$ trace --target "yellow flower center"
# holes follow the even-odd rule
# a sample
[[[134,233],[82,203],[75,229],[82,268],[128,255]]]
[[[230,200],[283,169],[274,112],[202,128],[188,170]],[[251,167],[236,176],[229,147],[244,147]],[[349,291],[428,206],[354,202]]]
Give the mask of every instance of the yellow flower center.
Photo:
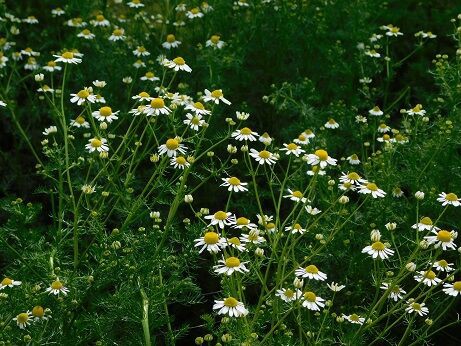
[[[271,153],[268,151],[264,150],[259,152],[259,157],[263,159],[269,159],[271,157]]]
[[[377,185],[374,183],[368,183],[366,186],[368,190],[373,191],[377,191],[378,189]]]
[[[239,217],[236,221],[237,225],[242,225],[240,226],[247,225],[248,225],[250,221],[247,218],[243,217]]]
[[[199,7],[198,9],[197,7],[190,10],[190,11],[192,14],[196,14],[200,13]]]
[[[178,156],[175,160],[177,164],[181,165],[185,165],[187,161],[186,160],[183,156]]]
[[[145,75],[145,77],[150,78],[156,77],[155,76],[155,74],[154,73],[149,71],[149,73],[148,71]]]
[[[425,225],[433,225],[433,224],[432,220],[428,217],[424,217],[420,220],[420,224],[421,223]]]
[[[177,57],[173,59],[173,62],[177,65],[185,65],[185,60],[181,57]]]
[[[48,67],[55,67],[56,65],[55,61],[49,61],[47,64]]]
[[[391,287],[391,292],[395,293],[396,294],[400,293],[400,289],[398,285],[395,285]]]
[[[102,141],[96,138],[94,138],[90,141],[92,142],[90,143],[92,147],[97,148],[102,146]]]
[[[223,96],[223,94],[221,90],[215,90],[211,92],[211,96],[215,98],[219,98]]]
[[[310,302],[315,302],[317,297],[316,296],[313,292],[309,291],[307,292],[305,292],[304,295],[305,300],[309,301]]]
[[[75,120],[75,122],[81,125],[84,124],[85,120],[82,116],[78,116]]]
[[[413,310],[417,310],[417,311],[421,310],[421,305],[418,303],[412,303],[411,305],[413,309]]]
[[[101,116],[106,117],[110,116],[112,113],[112,109],[110,107],[106,106],[100,108],[99,112]]]
[[[303,196],[302,192],[301,192],[297,190],[296,192],[295,190],[292,194],[292,196],[298,198],[302,198]]]
[[[7,286],[12,284],[13,282],[13,280],[9,278],[5,277],[7,278],[5,278],[1,281],[1,285],[3,286]]]
[[[138,95],[139,97],[144,98],[149,98],[150,96],[147,92],[143,91],[144,92],[140,92]]]
[[[210,39],[211,42],[215,44],[217,44],[220,40],[220,36],[216,35],[212,35]]]
[[[418,104],[411,110],[416,113],[421,111],[422,107],[422,105],[420,104]]]
[[[328,122],[330,124],[336,124],[336,121],[333,119],[329,119]]]
[[[438,263],[438,265],[441,267],[446,267],[448,266],[448,262],[447,261],[442,259],[443,260],[439,260]]]
[[[173,34],[169,34],[168,36],[167,34],[166,40],[168,43],[172,43],[176,41],[176,39],[174,35]]]
[[[445,198],[446,198],[446,200],[453,202],[458,200],[458,196],[456,194],[452,193],[448,193]]]
[[[204,236],[204,242],[209,245],[218,243],[219,239],[219,235],[217,233],[213,232],[207,232]]]
[[[88,91],[84,89],[85,90],[80,90],[77,94],[77,96],[80,98],[85,99],[91,94]]]
[[[151,102],[151,107],[157,109],[163,108],[165,105],[165,103],[163,99],[159,98],[154,98]]]
[[[292,228],[296,230],[298,230],[302,229],[302,226],[298,223],[296,223]],[[307,272],[307,267],[306,270]],[[318,270],[317,271],[318,273]]]
[[[29,317],[28,313],[20,313],[17,317],[17,323],[22,324],[26,323],[28,321]]]
[[[298,140],[303,141],[307,140],[306,139],[306,136],[302,134],[301,133],[298,137]]]
[[[398,134],[395,136],[395,140],[399,142],[401,142],[405,140],[405,138],[402,134]]]
[[[383,135],[383,140],[390,140],[390,136],[388,134],[384,134],[386,135]]]
[[[328,158],[328,152],[324,150],[320,149],[318,150],[316,150],[314,154],[322,161],[326,161]]]
[[[113,35],[116,36],[122,36],[123,34],[123,30],[121,29],[116,29],[113,31]]]
[[[380,112],[381,111],[379,107],[380,106],[375,106],[373,109],[374,112]]]
[[[53,283],[52,281],[51,288],[53,288],[51,289],[58,290],[62,289],[63,285],[60,281],[54,281]]]
[[[382,123],[378,126],[383,129],[387,128],[387,125],[384,123]]]
[[[32,310],[32,314],[34,317],[38,317],[40,318],[44,316],[44,310],[42,306],[35,306]]]
[[[205,109],[204,105],[200,102],[195,102],[194,105],[194,107],[198,109],[203,110]]]
[[[103,15],[97,15],[96,17],[97,21],[104,21],[104,19],[105,19]]]
[[[65,52],[62,54],[62,58],[67,59],[72,59],[74,58],[74,54],[71,52]]]
[[[228,238],[228,242],[232,244],[237,246],[241,245],[241,243],[239,239],[240,238],[234,237],[233,237],[229,239]]]
[[[219,211],[215,213],[214,216],[215,219],[222,221],[227,219],[227,213],[223,211]]]
[[[293,298],[294,296],[295,291],[294,293],[294,291],[290,289],[286,289],[286,292],[285,290],[284,295],[288,298]]]
[[[355,314],[350,315],[349,319],[352,321],[357,322],[359,322],[360,318],[360,316],[354,313]]]
[[[291,143],[287,145],[287,149],[291,151],[296,150],[298,149],[298,145],[294,144],[295,143]]]
[[[393,27],[389,30],[393,33],[395,33],[399,32],[400,29],[397,27]]]
[[[168,150],[175,150],[179,148],[179,141],[175,139],[168,139],[165,144]]]
[[[431,270],[427,270],[429,271],[425,272],[424,277],[425,275],[425,278],[432,280],[436,278],[436,274]]]
[[[243,135],[250,135],[252,134],[252,130],[250,128],[246,127],[245,127],[241,129],[240,132]]]
[[[351,172],[346,176],[351,180],[359,180],[361,178],[360,175],[359,175],[355,172]]]
[[[266,225],[266,229],[271,229],[275,228],[275,224],[273,223],[269,223]]]
[[[376,242],[374,242],[371,246],[372,249],[376,251],[383,251],[385,249],[385,245],[382,242],[378,241]]]
[[[461,292],[461,281],[456,281],[453,285],[453,289],[459,292]]]
[[[306,272],[312,274],[317,274],[319,272],[318,268],[314,265],[310,265],[305,268],[305,270]]]
[[[357,160],[358,158],[359,157],[355,154],[351,155],[351,157],[352,160]]]
[[[445,230],[439,230],[437,234],[437,239],[442,242],[450,242],[452,239],[452,234],[449,232]]]
[[[200,124],[200,120],[201,120],[199,117],[195,116],[191,119],[191,123],[194,125],[198,125]]]
[[[230,268],[238,267],[240,264],[240,260],[238,258],[234,257],[230,257],[225,260],[225,265]]]
[[[91,31],[87,29],[84,29],[82,32],[83,35],[87,35],[91,34]]]
[[[224,300],[224,305],[227,307],[236,307],[238,305],[238,301],[234,298],[233,297],[229,297]]]
[[[141,46],[137,48],[137,51],[141,53],[145,52],[146,50],[147,49],[143,46]]]

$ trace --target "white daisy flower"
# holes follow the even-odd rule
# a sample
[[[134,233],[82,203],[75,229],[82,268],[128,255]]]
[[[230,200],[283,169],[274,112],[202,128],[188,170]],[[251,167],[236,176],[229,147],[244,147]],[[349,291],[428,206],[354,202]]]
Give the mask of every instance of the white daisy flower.
[[[157,78],[154,73],[150,71],[148,71],[144,76],[140,77],[140,80],[147,81],[145,80],[152,81],[158,81],[160,80],[158,76]]]
[[[190,19],[200,18],[204,16],[204,15],[200,10],[198,7],[196,7],[186,12],[186,17]]]
[[[301,235],[305,233],[306,231],[306,229],[302,228],[302,227],[299,223],[293,224],[295,225],[285,227],[285,231],[290,232],[293,234],[299,234]]]
[[[97,151],[100,153],[109,151],[109,148],[106,143],[107,143],[107,140],[104,138],[95,138],[97,137],[90,139],[88,144],[85,145],[85,148],[91,153],[95,151]]]
[[[77,37],[83,38],[89,40],[91,40],[95,38],[95,34],[91,33],[91,31],[87,29],[83,29],[78,35],[77,33]]]
[[[87,122],[83,116],[78,116],[76,119],[72,120],[71,119],[70,126],[71,126],[79,128],[81,127],[86,128],[90,128],[90,126],[89,122]]]
[[[100,14],[95,17],[95,20],[91,20],[90,22],[93,26],[98,27],[105,27],[110,26],[110,22],[106,19],[105,18],[103,15]]]
[[[17,324],[20,329],[24,329],[31,324],[32,320],[30,311],[29,311],[18,314],[15,318],[12,319],[17,322]]]
[[[391,138],[392,137],[388,134],[384,134],[382,137],[378,137],[376,140],[379,142],[384,143],[394,143],[395,141],[395,139]]]
[[[373,49],[371,50],[366,50],[364,54],[371,57],[376,58],[380,58],[381,56],[382,55],[375,50]]]
[[[73,18],[68,20],[66,23],[67,26],[72,27],[79,28],[84,27],[88,24],[85,22],[84,22],[82,18],[78,17],[77,18]]]
[[[230,317],[241,317],[247,315],[249,311],[245,307],[243,303],[232,297],[228,297],[223,300],[216,300],[213,306],[213,310],[217,310],[218,315],[227,315]]]
[[[237,237],[231,237],[233,238],[228,238],[226,241],[226,245],[232,248],[236,249],[241,252],[247,251],[246,248],[246,244],[241,242],[239,238]]]
[[[315,165],[311,167],[311,169],[306,172],[309,176],[319,175],[322,176],[326,174],[326,171],[322,170],[319,165]]]
[[[218,233],[211,231],[210,232],[206,232],[203,237],[193,240],[196,244],[193,246],[202,248],[198,252],[201,253],[206,249],[209,253],[215,254],[221,251],[221,249],[222,249],[226,247],[226,239],[221,237]]]
[[[21,50],[20,54],[21,53],[22,55],[29,56],[40,56],[40,53],[32,50],[30,47],[25,48],[27,49]]]
[[[209,40],[206,41],[206,47],[211,47],[215,49],[222,49],[226,43],[221,40],[219,35],[212,35]]]
[[[391,300],[397,301],[400,299],[402,299],[406,292],[397,285],[396,285],[389,283],[383,282],[380,287],[382,289],[387,291],[388,289],[389,291],[388,299],[393,299]]]
[[[43,67],[44,70],[48,72],[60,71],[62,68],[61,66],[57,65],[55,61],[48,61],[46,66]]]
[[[425,303],[418,303],[412,300],[407,302],[409,304],[408,305],[405,309],[406,312],[411,314],[412,313],[418,314],[419,316],[423,316],[428,314],[429,313],[429,309],[425,306]]]
[[[245,217],[240,217],[236,219],[236,221],[235,225],[232,226],[232,228],[241,229],[248,229],[250,230],[257,229],[257,225],[253,223],[251,223],[251,221]]]
[[[126,38],[126,36],[124,34],[125,32],[123,28],[117,28],[115,29],[114,29],[110,37],[109,36],[109,40],[115,42],[121,40],[125,40]]]
[[[75,54],[75,53],[67,51],[59,55],[52,55],[57,58],[55,61],[56,62],[61,62],[65,63],[78,64],[82,62],[82,59],[76,57]]]
[[[351,154],[353,155],[349,156],[346,158],[349,163],[349,164],[353,165],[357,165],[360,164],[361,161],[360,160],[356,154]]]
[[[138,94],[132,97],[132,99],[138,100],[139,102],[146,101],[151,101],[152,99],[152,98],[147,92],[143,91]]]
[[[165,104],[164,100],[161,98],[153,98],[150,103],[144,110],[145,114],[148,116],[153,116],[151,115],[158,116],[163,114],[167,115],[172,112],[171,111]]]
[[[43,129],[45,130],[41,133],[46,136],[47,136],[51,134],[57,133],[57,131],[58,131],[56,126],[50,126],[50,127]]]
[[[170,165],[174,167],[174,168],[178,168],[183,170],[188,167],[190,166],[190,164],[186,159],[185,157],[181,156],[175,156],[177,157],[172,157],[170,160]]]
[[[288,195],[284,195],[283,197],[285,198],[289,198],[291,200],[296,202],[300,202],[305,203],[307,200],[307,198],[303,196],[303,194],[301,191],[297,190],[294,191],[290,189],[288,189]]]
[[[321,281],[323,281],[327,279],[327,275],[319,270],[315,265],[312,264],[304,268],[300,267],[299,268],[295,270],[295,275],[299,277],[307,278],[316,280]]]
[[[347,315],[344,314],[341,316],[349,322],[353,324],[358,324],[362,325],[365,321],[365,318],[358,315],[354,313],[355,314]]]
[[[377,106],[373,107],[373,108],[369,110],[369,114],[375,116],[382,116],[384,114],[382,110],[381,110],[379,106]]]
[[[240,238],[240,239],[243,243],[247,243],[260,244],[266,241],[264,238],[265,237],[260,236],[260,231],[256,229],[252,229],[248,234],[242,234]]]
[[[52,12],[52,15],[56,16],[60,16],[66,13],[65,12],[65,11],[58,7],[59,8],[52,9],[51,14]]]
[[[149,53],[144,46],[138,46],[133,52],[134,55],[138,57],[144,56],[148,56],[150,55],[150,51]]]
[[[330,118],[324,125],[324,127],[330,129],[334,129],[339,128],[339,125],[334,119]]]
[[[222,263],[215,266],[213,266],[215,273],[220,274],[225,274],[229,276],[236,272],[242,273],[249,272],[245,265],[245,264],[249,262],[242,262],[236,257],[229,257],[224,260],[224,259],[218,261],[218,263]]]
[[[284,142],[284,148],[280,149],[282,151],[286,151],[287,156],[288,155],[292,154],[296,156],[297,157],[306,151],[302,149],[296,144],[294,143],[285,144]]]
[[[199,114],[193,115],[191,113],[187,113],[186,116],[187,119],[183,120],[184,125],[185,124],[193,130],[195,131],[199,131],[200,129],[200,127],[204,126],[205,122],[206,121],[202,119],[202,115]]]
[[[308,154],[307,157],[307,163],[314,166],[315,165],[320,165],[320,168],[324,168],[328,166],[328,165],[335,166],[337,161],[337,160],[332,158],[329,156],[327,151],[321,149],[317,149],[313,154]]]
[[[8,105],[4,102],[0,100],[0,106],[5,107]]]
[[[384,197],[385,197],[386,194],[387,193],[380,189],[379,189],[375,183],[370,183],[370,182],[363,185],[359,186],[359,191],[357,192],[364,194],[371,194],[373,198]]]
[[[210,220],[210,225],[209,223],[208,227],[211,226],[216,225],[223,230],[225,226],[230,226],[234,224],[235,224],[235,216],[230,212],[218,211],[212,215],[208,215],[204,217],[205,219]]]
[[[250,153],[249,155],[253,157],[259,164],[266,164],[266,163],[270,165],[275,164],[275,163],[277,159],[272,153],[266,150],[258,151],[254,149],[250,149]]]
[[[314,216],[322,212],[321,211],[321,210],[317,208],[310,205],[306,205],[305,208],[306,212],[309,214]]]
[[[316,311],[320,311],[320,308],[322,308],[325,306],[324,299],[318,296],[314,293],[310,291],[307,291],[303,293],[302,300],[302,306],[308,308],[309,310]]]
[[[414,279],[419,282],[421,282],[429,287],[432,286],[438,285],[442,280],[438,278],[437,277],[436,272],[435,274],[432,270],[429,270],[425,271],[419,271],[417,275],[414,276]]]
[[[442,203],[442,206],[449,205],[453,205],[451,206],[457,207],[461,205],[461,198],[457,198],[459,197],[457,195],[453,193],[449,193],[447,194],[444,192],[443,192],[439,194],[439,198],[437,198],[437,201]]]
[[[443,260],[439,260],[433,263],[432,267],[433,267],[439,271],[446,272],[448,273],[449,272],[454,270],[453,266],[453,263],[448,263],[446,260],[442,259]]]
[[[36,305],[32,310],[32,317],[33,321],[37,322],[40,321],[46,321],[51,318],[51,310],[47,308],[48,309],[44,309],[42,306]]]
[[[21,281],[17,281],[12,279],[8,277],[5,277],[0,283],[0,290],[2,290],[7,287],[13,288],[12,287],[21,285],[22,282]]]
[[[239,192],[249,191],[248,190],[245,186],[249,185],[247,184],[249,183],[244,183],[240,181],[241,180],[236,177],[232,176],[233,177],[225,178],[220,178],[223,182],[220,186],[228,187],[228,191]]]
[[[271,144],[273,139],[270,136],[267,132],[264,132],[261,136],[260,135],[258,140],[266,146],[269,146]]]
[[[379,258],[383,260],[388,258],[394,254],[394,251],[390,249],[383,243],[379,241],[377,241],[372,244],[362,249],[362,253],[366,253],[371,256],[372,256],[373,259]]]
[[[85,86],[85,88],[79,91],[78,93],[74,94],[70,94],[71,98],[71,100],[70,98],[71,103],[77,103],[77,105],[81,105],[86,102],[93,103],[97,102],[96,101],[96,96],[92,93],[93,91],[91,87],[87,88]]]
[[[451,296],[455,296],[455,297],[461,294],[461,281],[457,281],[453,283],[445,283],[443,286],[443,292]]]
[[[176,40],[176,39],[175,35],[171,34],[170,34],[166,36],[166,41],[162,43],[162,45],[164,48],[170,50],[168,49],[177,48],[181,43],[181,41]]]
[[[392,129],[389,126],[384,123],[380,123],[380,125],[378,127],[377,131],[380,133],[386,133],[390,131]]]
[[[203,115],[207,115],[211,114],[211,111],[205,109],[205,107],[201,102],[197,102],[193,103],[192,102],[187,105],[186,104],[185,110],[189,110],[194,112],[196,114]]]
[[[427,112],[423,109],[421,104],[417,104],[416,106],[411,109],[407,110],[407,114],[412,115],[417,115],[424,116],[426,113]]]
[[[132,8],[141,8],[145,6],[141,1],[142,0],[132,0],[126,4],[128,5],[128,6]]]
[[[386,32],[386,36],[393,37],[401,36],[404,34],[400,32],[400,28],[399,27],[391,26],[393,27],[388,27],[388,31]]]
[[[441,230],[437,231],[432,229],[432,233],[436,235],[434,236],[425,236],[424,238],[428,243],[429,245],[434,244],[434,248],[438,248],[441,247],[445,251],[449,248],[453,250],[456,250],[456,245],[453,240],[457,238],[457,232],[453,231]]]
[[[344,183],[348,183],[354,185],[359,186],[362,184],[367,183],[367,180],[362,178],[359,174],[353,171],[352,172],[348,172],[347,174],[343,172],[342,173],[341,177],[339,178],[340,182]]]
[[[184,146],[178,139],[174,138],[169,138],[163,145],[159,146],[158,151],[159,151],[159,155],[163,155],[166,153],[168,157],[176,157],[178,153],[183,154],[185,154],[187,147]]]
[[[226,103],[224,104],[230,105],[231,103],[230,101],[225,98],[224,98],[223,94],[222,89],[217,89],[211,92],[207,89],[205,89],[205,95],[203,98],[205,102],[215,102],[213,103],[218,104],[221,102]]]
[[[193,71],[192,70],[186,63],[185,60],[181,57],[177,57],[165,64],[165,66],[174,70],[175,71],[184,71],[189,73]]]
[[[59,279],[53,281],[50,287],[46,288],[46,292],[49,292],[49,294],[59,295],[61,293],[65,295],[69,292],[69,289],[65,287]]]
[[[299,138],[294,139],[293,142],[300,145],[305,145],[309,144],[310,140],[303,131],[298,137]]]
[[[232,137],[239,141],[243,141],[247,140],[251,141],[255,141],[257,140],[255,136],[258,136],[258,133],[253,131],[250,128],[246,127],[242,128],[242,129],[234,131],[231,135],[231,137]]]
[[[330,288],[330,290],[334,292],[338,292],[345,288],[346,287],[345,285],[341,285],[334,282],[330,283],[332,284],[327,283],[328,288]]]
[[[291,290],[293,289],[287,288],[289,289],[283,288],[278,290],[277,290],[275,295],[279,297],[285,302],[289,303],[294,301],[302,297],[303,294],[301,290],[297,289]]]
[[[102,107],[97,111],[92,112],[93,117],[97,119],[98,121],[111,123],[113,120],[117,120],[119,118],[116,116],[119,112],[120,111],[113,112],[111,108],[112,107],[105,106],[103,107]]]
[[[412,226],[413,229],[417,229],[419,231],[440,230],[439,229],[441,228],[436,227],[433,223],[431,219],[428,217],[422,217],[419,223],[412,225]]]

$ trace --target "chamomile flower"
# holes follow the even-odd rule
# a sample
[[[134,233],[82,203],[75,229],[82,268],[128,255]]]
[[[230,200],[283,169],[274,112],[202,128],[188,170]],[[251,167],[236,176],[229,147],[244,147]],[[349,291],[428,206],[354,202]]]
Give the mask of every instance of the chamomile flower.
[[[183,170],[188,167],[190,166],[190,164],[184,156],[175,156],[177,157],[172,157],[170,160],[170,165],[174,167],[174,168],[178,168]]]
[[[434,225],[432,220],[428,217],[422,217],[419,222],[413,225],[412,226],[413,229],[417,229],[419,231],[428,231],[433,229],[435,230],[439,230],[439,228]]]
[[[260,135],[258,140],[266,146],[269,146],[272,142],[273,139],[270,136],[267,132],[266,132],[261,135]]]
[[[254,149],[250,149],[250,153],[249,155],[253,157],[259,164],[266,164],[270,165],[275,164],[275,163],[277,159],[274,154],[266,150],[258,151]]]
[[[453,283],[445,283],[443,286],[443,292],[451,296],[455,296],[455,297],[461,294],[461,281],[457,281]]]
[[[123,40],[122,41],[126,39],[125,32],[126,31],[122,28],[118,28],[114,29],[111,35],[110,37],[109,35],[109,40],[115,42],[121,40]]]
[[[432,267],[433,267],[439,271],[446,272],[448,273],[449,272],[454,270],[454,268],[450,267],[454,264],[452,263],[448,263],[446,260],[442,259],[433,263]]]
[[[457,198],[459,197],[457,195],[453,193],[449,193],[447,194],[444,192],[443,192],[439,194],[439,198],[437,198],[437,201],[442,203],[442,206],[449,205],[453,205],[451,206],[457,207],[461,205],[461,198]]]
[[[418,303],[413,300],[407,301],[408,305],[405,309],[406,312],[411,314],[412,313],[418,314],[419,316],[423,316],[428,314],[429,313],[429,309],[425,306],[425,303]]]
[[[380,123],[377,130],[380,133],[386,133],[390,131],[392,129],[389,126],[384,123]]]
[[[82,18],[78,17],[70,19],[66,22],[66,26],[78,28],[85,27],[87,24],[87,22],[84,22]]]
[[[331,282],[331,284],[327,283],[328,288],[332,291],[334,292],[338,292],[345,288],[346,287],[345,285],[341,285],[334,282]]]
[[[407,110],[407,114],[412,115],[417,115],[424,116],[426,113],[427,112],[423,109],[421,104],[417,104],[416,106],[411,109]]]
[[[356,154],[353,154],[351,155],[346,158],[349,163],[349,164],[353,165],[357,165],[360,164],[361,161],[360,160]]]
[[[297,157],[306,151],[302,149],[301,148],[301,147],[294,143],[285,144],[284,142],[284,148],[280,149],[281,151],[285,151],[287,155],[291,155],[291,154]]]
[[[428,243],[429,245],[434,244],[434,248],[438,248],[441,247],[445,252],[448,248],[449,249],[455,250],[457,247],[453,240],[457,238],[457,232],[453,231],[442,230],[436,231],[438,230],[432,230],[432,233],[436,235],[434,236],[425,236],[424,238]]]
[[[378,186],[374,183],[369,182],[367,183],[359,186],[359,191],[357,192],[364,194],[371,194],[373,198],[384,197],[385,197],[386,194],[387,193],[382,190],[378,188]]]
[[[365,318],[358,315],[354,313],[355,314],[347,315],[344,314],[341,316],[349,322],[353,324],[358,324],[362,325],[365,321]]]
[[[90,128],[90,126],[89,122],[87,122],[83,116],[79,116],[75,119],[71,120],[70,125],[71,126],[79,128],[83,127],[84,128]]]
[[[438,285],[442,280],[438,278],[437,277],[436,273],[431,270],[426,270],[428,271],[419,271],[417,275],[414,276],[414,279],[419,282],[421,282],[429,287],[432,286]]]
[[[316,295],[313,291],[307,291],[303,293],[302,300],[302,306],[308,308],[309,310],[316,311],[320,311],[320,308],[322,308],[325,306],[324,299]]]
[[[251,229],[248,234],[242,234],[242,237],[241,235],[240,240],[244,243],[260,244],[266,241],[264,237],[260,236],[260,231],[256,229]]]
[[[227,315],[230,317],[241,317],[247,315],[249,311],[245,307],[243,303],[232,297],[228,297],[223,300],[215,300],[213,307],[213,310],[217,310],[217,315]]]
[[[5,107],[8,105],[6,103],[0,100],[0,105],[1,107]]]
[[[321,210],[317,208],[310,205],[306,205],[305,208],[306,212],[309,214],[314,216],[322,212],[321,211]]]
[[[304,268],[303,267],[299,267],[299,268],[295,270],[295,275],[299,277],[307,278],[316,280],[321,281],[323,281],[327,279],[327,275],[319,270],[317,266],[316,266],[312,264]]]
[[[183,123],[187,125],[193,130],[198,132],[203,125],[204,127],[205,121],[200,114],[192,115],[191,113],[187,113],[186,116],[187,119],[183,120]]]
[[[53,16],[60,16],[66,13],[65,12],[65,11],[58,7],[59,8],[52,9],[51,13],[52,13]]]
[[[385,244],[380,241],[377,241],[362,249],[362,253],[366,253],[371,256],[372,256],[373,259],[379,258],[378,257],[383,260],[387,259],[394,254],[394,251],[388,248]]]
[[[225,274],[229,276],[236,272],[242,273],[249,272],[245,265],[248,262],[242,262],[236,257],[229,257],[225,259],[223,259],[218,261],[218,263],[222,263],[212,267],[217,274]]]
[[[337,160],[332,158],[328,155],[328,152],[322,149],[318,149],[312,154],[308,154],[307,157],[307,163],[314,166],[315,165],[319,165],[322,169],[328,166],[328,165],[333,166],[337,165],[336,164]]]
[[[24,69],[27,70],[31,70],[31,71],[35,70],[39,68],[39,65],[37,63],[35,58],[31,57],[29,57],[26,64],[24,65]]]
[[[237,177],[233,176],[232,177],[226,178],[220,178],[223,182],[220,186],[228,187],[228,191],[239,192],[249,191],[248,190],[245,186],[249,184],[247,183],[241,182]]]
[[[283,288],[278,290],[277,290],[275,295],[279,297],[285,302],[289,303],[294,301],[298,299],[303,295],[302,291],[298,289],[293,289],[295,290],[288,288],[289,289]]]
[[[78,35],[77,33],[77,37],[82,38],[89,40],[91,40],[95,38],[95,34],[93,34],[90,30],[86,29],[83,29]]]
[[[218,104],[221,102],[226,104],[229,105],[232,103],[224,97],[223,94],[222,89],[217,89],[210,92],[208,89],[205,89],[205,95],[202,99],[206,102],[215,102],[213,103]]]
[[[290,232],[293,234],[299,234],[301,235],[305,233],[306,231],[299,223],[293,224],[295,225],[285,227],[285,231]]]
[[[302,192],[298,190],[294,190],[288,189],[288,195],[283,196],[284,198],[288,198],[293,201],[305,203],[308,200],[306,199],[308,198],[304,197]]]
[[[24,329],[31,324],[32,320],[30,311],[29,311],[18,314],[13,320],[16,321],[17,325],[20,329]]]
[[[51,134],[57,133],[57,131],[58,131],[56,126],[50,126],[50,127],[43,129],[45,130],[41,133],[46,136],[47,136]]]
[[[315,165],[311,167],[311,169],[306,172],[309,176],[319,175],[322,176],[326,174],[326,171],[322,170],[319,165]]]
[[[248,218],[244,217],[240,217],[236,219],[235,225],[231,226],[234,228],[239,229],[248,229],[250,230],[257,229],[257,225],[251,222]]]
[[[225,248],[226,246],[226,242],[225,238],[220,237],[218,233],[211,231],[205,233],[203,237],[193,240],[196,244],[193,246],[202,248],[198,252],[201,253],[206,249],[209,253],[215,254],[221,251],[221,249]]]
[[[51,314],[50,309],[44,309],[42,306],[38,305],[32,309],[32,319],[36,322],[41,321],[45,321],[51,318]]]
[[[176,138],[169,138],[165,143],[165,144],[160,145],[158,149],[159,153],[159,155],[162,155],[167,154],[168,157],[175,157],[179,154],[177,153],[184,154],[185,154],[187,147],[186,147]]]
[[[176,35],[170,34],[166,36],[166,41],[162,43],[162,45],[164,48],[170,50],[168,49],[177,48],[181,43],[181,41],[178,41],[175,36]]]
[[[211,114],[211,111],[205,109],[205,106],[200,102],[196,102],[194,103],[192,102],[187,105],[186,104],[185,110],[189,110],[194,112],[196,114],[203,115],[207,115]]]
[[[152,115],[156,116],[163,115],[167,115],[171,113],[171,111],[165,104],[164,100],[161,98],[156,97],[158,98],[153,98],[150,103],[144,110],[145,114],[148,116],[152,116]]]
[[[332,118],[330,118],[324,125],[324,127],[330,129],[334,129],[339,128],[339,123],[338,123]]]
[[[149,53],[144,46],[137,46],[137,47],[133,52],[134,55],[138,57],[144,56],[148,56],[150,55],[150,51]]]
[[[402,299],[406,292],[397,285],[389,283],[383,282],[380,287],[382,289],[387,291],[388,289],[389,291],[388,299],[393,299],[391,300],[397,301],[400,299]]]
[[[208,215],[204,217],[205,219],[210,220],[210,224],[207,226],[212,226],[216,225],[223,230],[225,226],[229,226],[235,224],[235,216],[230,212],[218,211],[212,215]]]
[[[140,77],[140,80],[144,81],[148,80],[149,81],[158,81],[160,80],[158,76],[157,78],[154,73],[150,71],[147,71],[144,76]]]
[[[198,7],[195,7],[186,12],[186,17],[190,19],[200,18],[204,16],[204,15],[200,10]]]
[[[93,137],[95,138],[90,139],[88,144],[85,145],[85,148],[91,153],[95,151],[96,151],[100,153],[107,152],[109,151],[109,147],[107,145],[107,141],[105,138],[101,138]]]
[[[231,138],[232,137],[239,141],[244,141],[248,140],[251,141],[255,141],[257,140],[255,136],[258,136],[258,133],[253,131],[249,128],[248,127],[244,127],[244,128],[235,131],[231,134]]]
[[[378,137],[377,140],[378,142],[387,143],[391,143],[395,142],[395,139],[391,138],[392,137],[388,134],[384,134],[382,137]]]
[[[65,287],[61,281],[57,278],[56,280],[51,283],[50,287],[46,288],[46,290],[44,290],[50,294],[58,295],[61,293],[66,296],[69,291],[69,289]]]
[[[95,103],[96,101],[96,97],[93,93],[93,91],[91,87],[87,88],[85,86],[85,88],[79,91],[78,93],[70,94],[71,98],[71,100],[70,98],[71,103],[77,103],[77,105],[81,105],[86,102],[91,103]]]
[[[132,0],[126,4],[128,5],[128,6],[132,8],[140,8],[146,6],[140,1],[142,0]]]
[[[43,67],[44,70],[48,72],[60,71],[62,68],[61,66],[57,65],[55,61],[48,61],[46,66]]]
[[[400,32],[400,28],[399,27],[391,26],[392,27],[388,27],[388,31],[386,32],[386,36],[392,37],[396,37],[401,36],[404,34]]]
[[[374,106],[373,108],[369,110],[369,114],[375,116],[382,116],[384,114],[382,110],[381,110],[379,106]]]
[[[175,71],[184,71],[189,73],[193,71],[192,70],[186,63],[185,60],[181,57],[177,57],[167,63],[166,66],[174,70]]]
[[[242,243],[240,239],[237,237],[231,237],[226,240],[226,245],[232,248],[236,249],[241,252],[247,251],[246,248],[246,243]]]
[[[380,58],[381,56],[382,55],[375,50],[373,49],[370,50],[366,50],[364,54],[370,57],[375,58]]]
[[[111,108],[112,107],[105,106],[103,107],[102,107],[97,111],[92,112],[93,117],[100,121],[101,122],[105,122],[110,123],[114,120],[117,120],[118,118],[116,115],[120,112],[118,111],[113,112]]]
[[[12,279],[8,277],[5,277],[0,283],[0,290],[2,290],[7,287],[12,288],[12,287],[21,285],[22,282],[21,281],[17,281]]]
[[[206,41],[206,47],[211,47],[215,49],[222,49],[226,43],[221,40],[219,35],[212,35],[209,40]]]
[[[362,184],[367,183],[367,180],[362,178],[359,174],[353,171],[352,172],[344,173],[343,172],[340,178],[339,177],[340,182],[344,183],[348,183],[354,185],[359,186]]]
[[[152,98],[147,92],[143,91],[138,94],[132,97],[132,99],[138,100],[139,102],[146,101],[151,101],[152,99]]]
[[[60,55],[52,55],[57,58],[55,61],[56,62],[60,62],[74,64],[78,64],[82,62],[82,59],[76,57],[75,53],[69,51],[65,51]]]
[[[29,47],[25,48],[27,49],[21,50],[21,52],[19,52],[23,55],[28,56],[40,56],[40,53],[33,50]]]
[[[91,24],[96,27],[105,27],[110,26],[110,22],[101,14],[97,15],[96,15],[95,19],[90,21]]]
[[[303,132],[297,138],[292,141],[295,143],[301,145],[305,145],[309,144],[310,140],[308,136]]]

